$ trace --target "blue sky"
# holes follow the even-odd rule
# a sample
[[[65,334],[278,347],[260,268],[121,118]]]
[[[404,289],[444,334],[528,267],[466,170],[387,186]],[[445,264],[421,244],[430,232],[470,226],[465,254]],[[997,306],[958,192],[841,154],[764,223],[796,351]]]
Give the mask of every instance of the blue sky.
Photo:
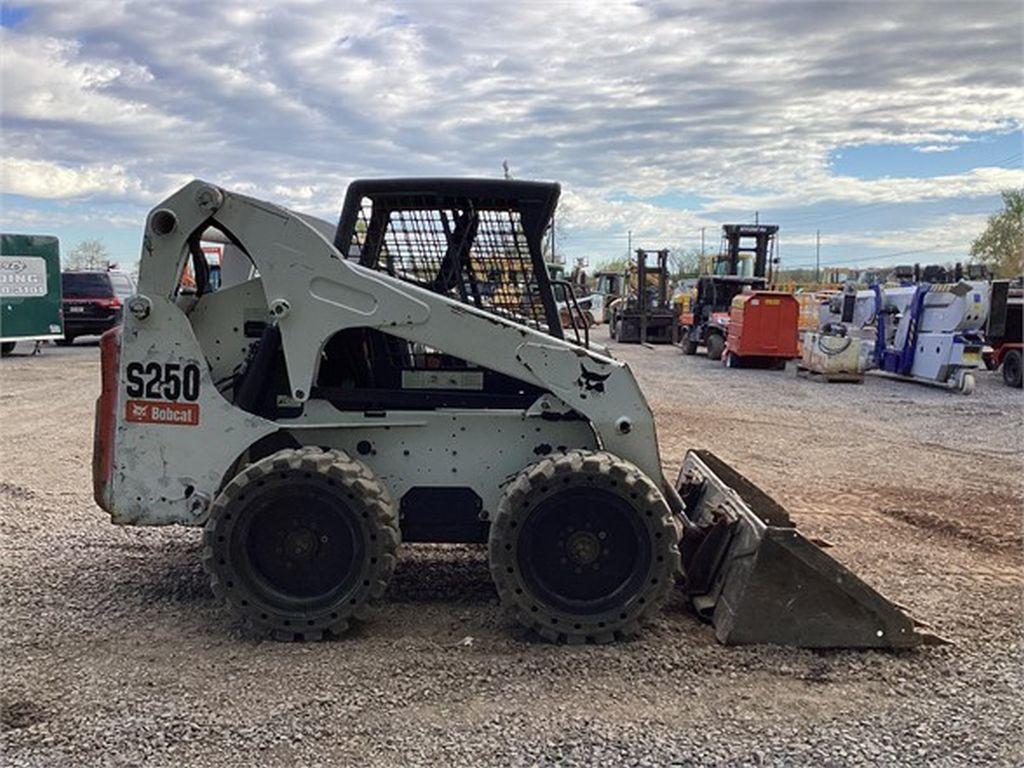
[[[709,248],[716,248],[721,223],[753,220],[778,223],[784,267],[813,264],[815,233],[820,229],[824,264],[845,265],[962,259],[1007,187],[1022,186],[1024,6],[1019,3],[577,2],[465,3],[191,0],[159,5],[135,0],[108,3],[38,0],[2,3],[2,123],[4,147],[0,228],[60,235],[66,250],[85,238],[100,238],[126,266],[136,260],[145,212],[187,179],[199,177],[333,220],[349,181],[357,177],[411,175],[500,176],[505,159],[516,176],[562,182],[558,248],[593,264],[625,254],[629,230],[637,247],[698,247],[703,227]]]

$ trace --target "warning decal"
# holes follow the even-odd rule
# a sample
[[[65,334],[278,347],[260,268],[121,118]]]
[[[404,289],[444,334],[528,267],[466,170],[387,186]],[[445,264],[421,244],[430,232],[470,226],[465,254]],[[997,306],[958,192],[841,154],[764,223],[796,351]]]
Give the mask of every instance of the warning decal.
[[[169,424],[191,426],[199,426],[199,405],[194,403],[181,403],[162,401],[130,400],[126,401],[126,411],[125,418],[127,422],[157,424]]]

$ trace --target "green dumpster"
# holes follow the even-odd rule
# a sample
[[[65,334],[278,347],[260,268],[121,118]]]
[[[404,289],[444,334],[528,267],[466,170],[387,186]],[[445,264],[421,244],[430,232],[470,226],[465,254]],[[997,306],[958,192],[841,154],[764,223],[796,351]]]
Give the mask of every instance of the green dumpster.
[[[33,341],[63,338],[63,331],[61,304],[61,270],[59,244],[57,237],[42,235],[0,234],[0,351],[6,356],[12,352],[17,341]]]

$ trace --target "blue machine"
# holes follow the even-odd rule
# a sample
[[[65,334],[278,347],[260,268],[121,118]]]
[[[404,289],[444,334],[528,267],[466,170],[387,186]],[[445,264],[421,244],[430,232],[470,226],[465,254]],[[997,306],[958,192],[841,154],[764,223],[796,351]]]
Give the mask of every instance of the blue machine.
[[[821,323],[840,323],[852,328],[875,327],[871,364],[880,372],[959,390],[965,394],[973,392],[975,384],[973,370],[981,366],[982,334],[989,308],[989,285],[982,281],[962,281],[951,284],[913,284],[894,287],[875,285],[868,290],[847,289],[822,308]]]

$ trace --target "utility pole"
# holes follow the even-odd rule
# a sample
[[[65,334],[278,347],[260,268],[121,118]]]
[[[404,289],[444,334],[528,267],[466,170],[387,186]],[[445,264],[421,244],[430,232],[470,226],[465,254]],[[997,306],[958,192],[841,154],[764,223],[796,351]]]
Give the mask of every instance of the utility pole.
[[[705,269],[705,227],[700,227],[701,239],[700,256],[698,268],[698,275],[703,274]]]
[[[550,230],[550,249],[551,263],[558,263],[556,258],[555,249],[555,237],[556,215],[553,211]]]
[[[628,244],[627,247],[627,258],[632,258],[632,248],[631,241],[632,233],[631,229],[627,231]]]
[[[755,211],[755,226],[759,225],[759,211]]]
[[[816,248],[815,271],[815,282],[820,283],[820,230],[816,230]]]

